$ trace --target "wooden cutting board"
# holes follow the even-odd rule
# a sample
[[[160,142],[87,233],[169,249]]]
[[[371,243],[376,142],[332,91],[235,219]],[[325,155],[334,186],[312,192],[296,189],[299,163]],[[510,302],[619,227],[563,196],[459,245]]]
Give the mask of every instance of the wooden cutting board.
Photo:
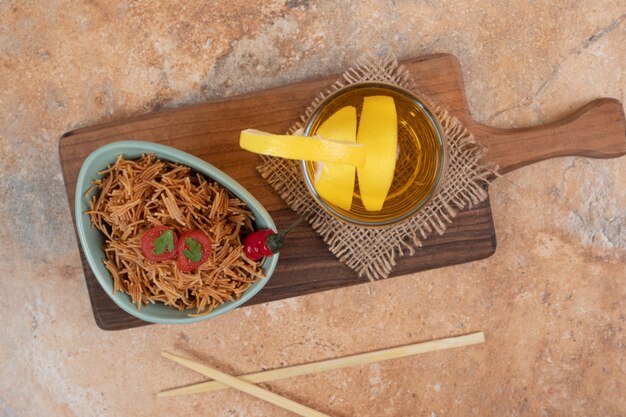
[[[339,77],[333,76],[173,110],[169,110],[71,131],[61,137],[59,146],[60,158],[69,204],[73,216],[75,185],[82,162],[95,149],[107,143],[120,140],[145,140],[172,146],[202,158],[225,172],[246,187],[269,211],[279,228],[283,228],[297,217],[260,177],[254,168],[261,162],[257,155],[241,150],[238,145],[239,132],[247,127],[272,132],[284,132],[294,123],[316,96]],[[551,124],[532,128],[509,130],[492,128],[475,122],[470,115],[458,60],[453,55],[441,54],[406,60],[402,63],[413,75],[419,89],[437,103],[443,105],[466,126],[489,151],[487,159],[499,164],[501,174],[543,159],[559,156],[576,155],[606,158],[626,154],[625,124],[622,105],[616,100],[598,99],[566,118]],[[262,303],[367,282],[338,262],[318,235],[309,226],[300,226],[290,234],[290,244],[283,249],[276,271],[264,288],[248,304]],[[461,212],[443,236],[431,236],[413,256],[399,258],[392,276],[396,276],[485,258],[495,252],[496,240],[489,199],[479,206]],[[148,324],[125,313],[112,302],[95,279],[79,247],[88,290],[96,323],[104,330],[119,330]]]

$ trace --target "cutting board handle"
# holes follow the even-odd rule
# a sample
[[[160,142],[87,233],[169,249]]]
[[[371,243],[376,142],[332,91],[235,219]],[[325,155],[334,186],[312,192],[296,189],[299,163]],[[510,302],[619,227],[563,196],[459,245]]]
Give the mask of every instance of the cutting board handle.
[[[504,173],[546,159],[561,156],[581,156],[597,158],[611,158],[626,155],[626,125],[623,106],[617,99],[602,98],[593,101],[566,117],[550,124],[528,128],[510,129],[501,129],[479,124],[474,125],[472,131],[478,142],[487,147],[488,151],[484,161],[495,163],[499,166],[499,172]]]

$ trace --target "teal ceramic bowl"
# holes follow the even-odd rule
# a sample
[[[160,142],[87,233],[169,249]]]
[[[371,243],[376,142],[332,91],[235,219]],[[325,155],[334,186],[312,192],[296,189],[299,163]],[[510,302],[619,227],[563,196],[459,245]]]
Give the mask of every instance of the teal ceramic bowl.
[[[278,255],[265,258],[262,268],[267,277],[252,285],[237,301],[227,302],[214,309],[211,313],[200,317],[188,317],[196,310],[178,310],[160,303],[146,305],[138,309],[127,294],[119,292],[113,293],[113,279],[101,261],[105,256],[102,246],[105,239],[101,232],[91,226],[90,217],[84,213],[89,207],[90,195],[85,196],[93,180],[99,178],[98,172],[106,169],[107,165],[114,163],[119,154],[128,159],[140,158],[142,154],[153,153],[160,159],[183,164],[213,180],[218,182],[247,204],[254,214],[256,229],[276,229],[274,222],[267,211],[249,192],[228,175],[203,160],[174,148],[149,142],[137,141],[119,141],[101,147],[88,156],[83,164],[78,177],[75,198],[75,214],[79,240],[88,263],[98,281],[105,291],[118,306],[128,313],[144,321],[163,324],[180,324],[197,322],[220,315],[236,308],[249,300],[260,291],[270,278],[278,262]]]

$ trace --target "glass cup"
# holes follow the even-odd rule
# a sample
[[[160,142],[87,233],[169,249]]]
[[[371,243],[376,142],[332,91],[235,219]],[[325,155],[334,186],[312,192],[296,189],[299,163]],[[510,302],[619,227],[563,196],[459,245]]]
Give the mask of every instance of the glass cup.
[[[396,106],[398,125],[398,154],[391,188],[380,211],[367,211],[362,203],[358,186],[358,174],[351,209],[346,210],[336,206],[323,199],[317,192],[314,183],[315,161],[302,161],[301,166],[306,186],[313,198],[324,210],[337,219],[355,225],[369,227],[380,227],[398,223],[412,216],[429,203],[441,185],[447,166],[447,154],[445,138],[442,127],[429,107],[413,93],[395,85],[378,82],[363,82],[350,85],[338,90],[323,100],[310,117],[304,127],[304,136],[314,136],[320,125],[340,108],[351,105],[357,108],[357,121],[361,111],[364,97],[378,95],[393,97]]]

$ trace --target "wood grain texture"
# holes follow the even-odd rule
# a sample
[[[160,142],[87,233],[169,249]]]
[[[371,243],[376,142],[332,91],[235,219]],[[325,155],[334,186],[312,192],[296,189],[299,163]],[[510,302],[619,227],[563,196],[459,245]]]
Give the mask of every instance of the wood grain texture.
[[[501,173],[505,173],[529,164],[554,157],[575,155],[598,158],[607,158],[616,157],[626,154],[626,126],[622,104],[618,100],[604,98],[590,102],[572,114],[555,122],[537,127],[514,129],[499,129],[475,123],[471,128],[478,141],[490,149],[486,159],[497,164]]]
[[[260,161],[257,155],[241,150],[238,145],[239,132],[247,127],[273,132],[286,132],[317,94],[338,79],[334,76],[303,82],[254,93],[147,115],[68,132],[61,138],[59,148],[62,169],[71,211],[73,215],[75,185],[82,162],[90,152],[107,143],[120,140],[144,140],[170,145],[197,156],[218,167],[243,185],[268,209],[280,229],[289,224],[297,217],[255,171]],[[599,157],[616,156],[625,153],[624,118],[611,99],[594,102],[562,121],[536,128],[509,130],[497,129],[475,123],[469,112],[458,60],[453,55],[441,54],[407,60],[402,63],[413,75],[420,91],[445,107],[467,127],[489,150],[488,159],[499,164],[503,172],[553,156],[580,155]],[[300,226],[290,234],[290,244],[283,251],[275,273],[265,287],[248,304],[262,303],[367,282],[334,258],[320,237],[308,226]],[[400,258],[392,274],[396,276],[485,258],[495,252],[496,238],[488,200],[479,206],[460,212],[444,236],[431,236],[414,255]],[[117,330],[148,324],[129,315],[117,307],[103,291],[83,258],[85,276],[95,318],[99,327],[106,330]]]

